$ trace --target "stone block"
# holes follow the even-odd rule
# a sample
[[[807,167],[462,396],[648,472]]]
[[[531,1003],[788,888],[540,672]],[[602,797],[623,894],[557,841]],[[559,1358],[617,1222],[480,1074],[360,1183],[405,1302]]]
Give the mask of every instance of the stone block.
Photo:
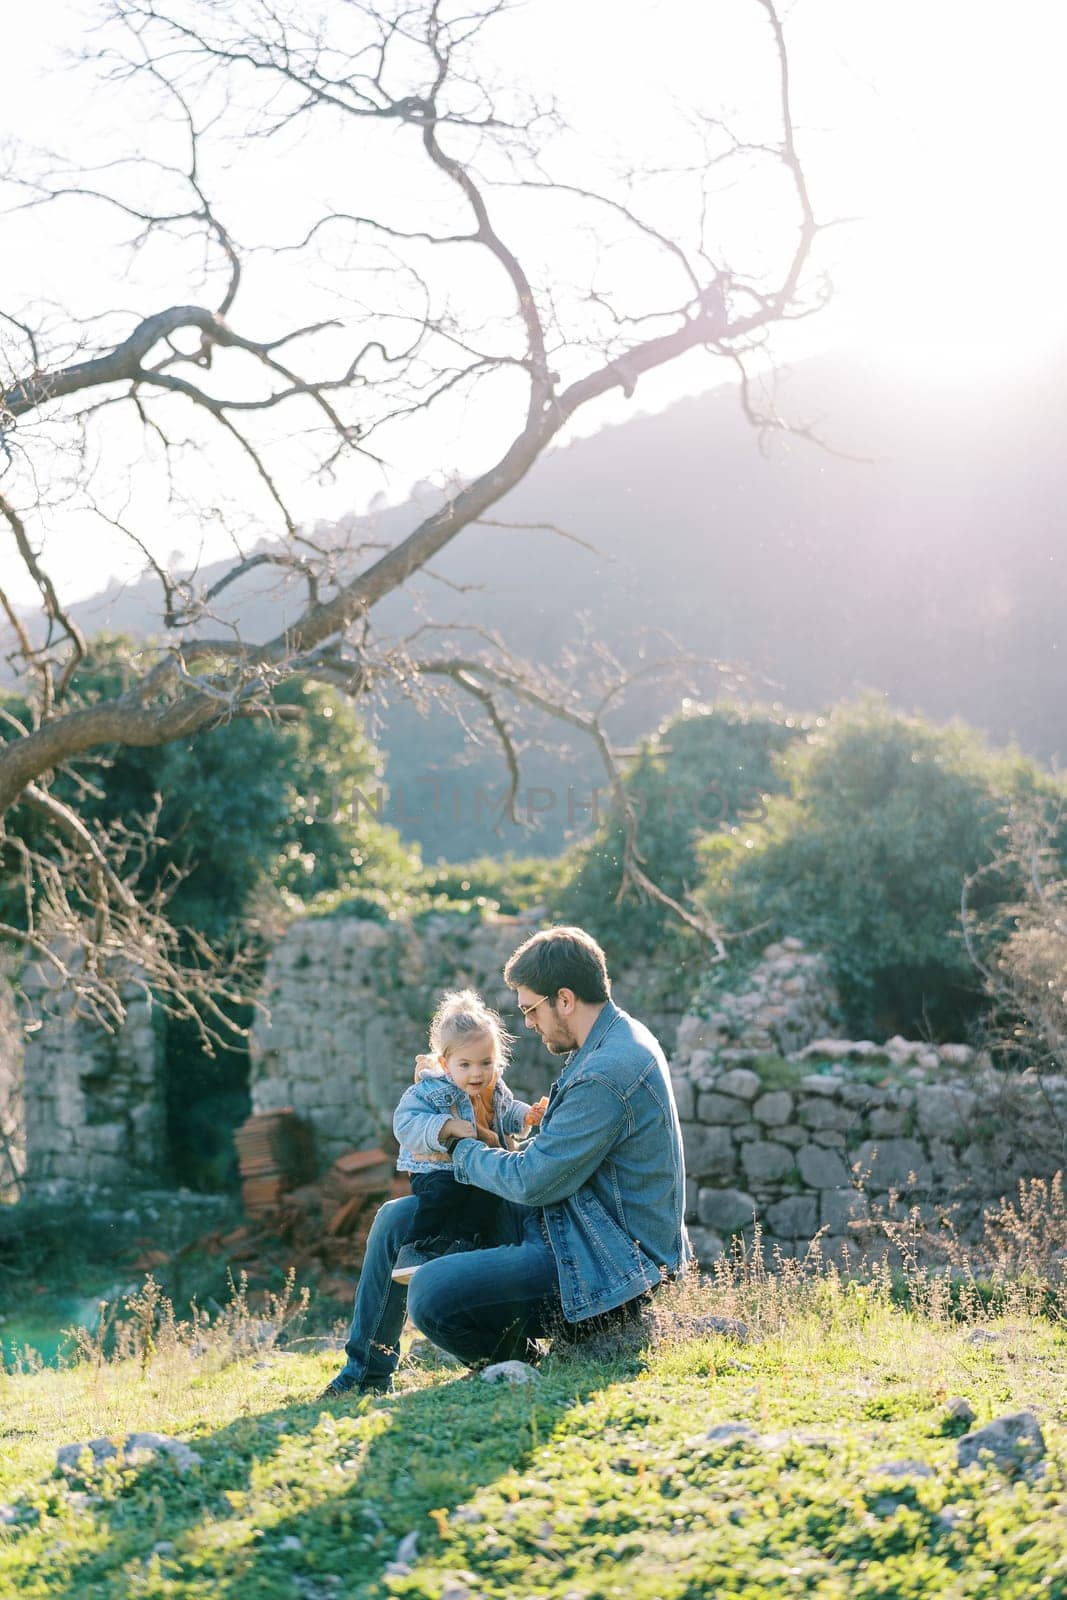
[[[895,1137],[903,1133],[907,1124],[909,1113],[898,1108],[883,1106],[872,1109],[868,1121],[868,1126],[872,1137],[886,1138]]]
[[[855,1188],[823,1189],[820,1199],[820,1223],[834,1234],[848,1236],[850,1223],[866,1220],[869,1216],[869,1204],[865,1194]]]
[[[264,1077],[252,1084],[252,1107],[256,1114],[267,1111],[280,1109],[289,1104],[287,1087],[285,1083],[278,1079]]]
[[[86,1115],[85,1098],[78,1086],[67,1077],[60,1077],[55,1080],[54,1111],[56,1121],[59,1126],[74,1128],[80,1127],[84,1123]],[[26,1069],[27,1081],[31,1081],[32,1061],[28,1058]]]
[[[689,1080],[679,1077],[675,1077],[672,1083],[673,1091],[680,1121],[693,1121],[696,1114],[696,1097],[693,1085]]]
[[[929,1187],[933,1177],[928,1160],[920,1144],[915,1140],[906,1138],[863,1141],[856,1151],[856,1160],[869,1188],[883,1191],[891,1189],[904,1191]]]
[[[64,1154],[74,1153],[76,1147],[76,1135],[74,1129],[53,1124],[42,1126],[37,1132],[27,1122],[28,1144],[28,1160],[32,1168],[37,1153]]]
[[[698,1217],[701,1224],[723,1235],[731,1234],[753,1224],[757,1207],[755,1199],[750,1194],[731,1188],[701,1188],[699,1197]]]
[[[741,1144],[760,1139],[763,1135],[763,1131],[757,1123],[751,1120],[734,1125],[731,1130],[735,1143]]]
[[[813,1097],[800,1101],[796,1115],[799,1122],[814,1130],[820,1131],[829,1129],[844,1130],[854,1127],[858,1120],[856,1113],[853,1109],[826,1097]]]
[[[716,1092],[702,1092],[697,1099],[697,1120],[713,1125],[737,1123],[746,1120],[748,1116],[748,1108],[745,1102],[730,1095]]]
[[[676,1048],[679,1055],[688,1055],[697,1050],[713,1050],[719,1042],[722,1035],[722,1027],[704,1018],[691,1014],[683,1018],[678,1028]]]
[[[936,1179],[937,1189],[946,1194],[951,1193],[959,1187],[962,1179],[958,1146],[943,1141],[931,1140],[928,1146],[929,1157]]]
[[[731,1069],[741,1067],[753,1069],[761,1051],[749,1045],[745,1046],[724,1049],[719,1052],[719,1060],[725,1068]]]
[[[774,1271],[783,1262],[803,1259],[809,1248],[810,1240],[791,1238],[769,1234],[763,1238],[764,1259],[769,1269]]]
[[[849,1058],[854,1047],[851,1041],[825,1037],[815,1039],[799,1053],[799,1060],[823,1059],[830,1061],[841,1061]]]
[[[801,1079],[800,1086],[808,1095],[815,1095],[828,1098],[836,1097],[844,1081],[840,1076],[834,1075],[808,1074]]]
[[[720,1093],[737,1097],[746,1101],[753,1101],[759,1093],[762,1085],[758,1074],[746,1068],[738,1067],[722,1074],[717,1086]]]
[[[87,1181],[103,1184],[121,1184],[129,1175],[128,1164],[122,1157],[109,1153],[91,1150],[78,1153],[77,1162],[80,1177]]]
[[[974,1093],[961,1087],[938,1085],[923,1085],[916,1090],[915,1107],[915,1119],[920,1132],[929,1138],[944,1139],[961,1139],[973,1121],[977,1102]]]
[[[744,1169],[750,1181],[757,1182],[777,1181],[794,1170],[794,1153],[789,1147],[772,1141],[758,1140],[745,1145],[741,1153]]]
[[[753,1114],[758,1121],[766,1125],[777,1127],[789,1123],[793,1115],[794,1097],[787,1090],[775,1090],[763,1094],[757,1098],[753,1106]]]
[[[847,1142],[845,1134],[836,1130],[824,1130],[811,1133],[811,1142],[829,1148],[844,1148]]]
[[[881,1105],[884,1099],[884,1091],[881,1087],[860,1082],[856,1083],[845,1082],[839,1092],[839,1098],[843,1104],[863,1111]]]
[[[726,1253],[723,1239],[711,1229],[703,1227],[693,1227],[688,1230],[690,1240],[698,1265],[702,1268],[709,1268]]]
[[[686,1171],[698,1178],[730,1177],[735,1169],[735,1150],[729,1133],[725,1128],[708,1126],[700,1124],[684,1124],[682,1128]]]
[[[129,1114],[129,1121],[134,1141],[143,1149],[161,1139],[164,1125],[164,1109],[161,1103],[153,1101],[133,1107]]]
[[[941,1061],[947,1065],[959,1069],[967,1069],[973,1064],[975,1057],[975,1052],[973,1048],[965,1044],[956,1044],[948,1043],[940,1046],[938,1051]]]
[[[848,1186],[851,1175],[840,1154],[833,1150],[810,1144],[797,1151],[796,1160],[803,1180],[810,1187],[821,1190]]]
[[[833,1263],[842,1273],[847,1273],[856,1267],[861,1257],[861,1252],[854,1238],[826,1234],[819,1237],[818,1248],[824,1262]]]
[[[765,1215],[767,1224],[776,1236],[783,1239],[811,1238],[818,1228],[818,1203],[816,1197],[811,1195],[797,1195],[787,1197],[767,1207]]]
[[[887,1053],[895,1059],[903,1060],[921,1051],[926,1046],[921,1042],[908,1040],[898,1034],[887,1040],[884,1047]]]
[[[795,1149],[807,1144],[810,1138],[808,1131],[796,1124],[790,1124],[783,1127],[777,1127],[773,1130],[776,1142],[784,1143]]]
[[[695,1178],[687,1174],[685,1184],[685,1220],[688,1222],[696,1220],[698,1213],[699,1185]]]

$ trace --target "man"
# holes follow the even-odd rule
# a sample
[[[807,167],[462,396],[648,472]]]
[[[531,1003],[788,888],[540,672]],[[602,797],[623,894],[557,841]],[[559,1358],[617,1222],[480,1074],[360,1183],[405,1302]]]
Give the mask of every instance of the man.
[[[512,955],[503,973],[526,1023],[565,1064],[551,1091],[539,1134],[517,1152],[489,1148],[476,1138],[474,1128],[447,1118],[437,1134],[441,1150],[451,1155],[456,1179],[507,1199],[507,1237],[495,1248],[442,1257],[418,1268],[407,1291],[407,1310],[419,1331],[468,1365],[525,1356],[536,1338],[636,1304],[692,1260],[684,1223],[685,1172],[680,1128],[664,1053],[652,1033],[613,1004],[603,950],[581,928],[555,927],[532,936]],[[346,1352],[349,1360],[325,1395],[390,1389],[404,1314],[404,1291],[389,1275],[410,1223],[410,1199],[383,1206],[371,1230]]]

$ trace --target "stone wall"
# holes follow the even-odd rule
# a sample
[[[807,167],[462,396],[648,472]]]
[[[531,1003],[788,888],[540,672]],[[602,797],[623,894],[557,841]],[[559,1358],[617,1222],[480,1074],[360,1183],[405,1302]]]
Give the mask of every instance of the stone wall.
[[[520,943],[545,922],[543,913],[537,910],[515,916],[439,913],[413,923],[383,923],[341,916],[294,923],[270,958],[262,993],[267,1012],[253,1024],[250,1090],[255,1113],[290,1105],[313,1124],[321,1165],[353,1146],[390,1142],[393,1109],[411,1078],[415,1055],[426,1048],[428,1022],[443,990],[471,986],[500,1011],[515,1039],[506,1078],[516,1093],[532,1102],[547,1092],[558,1067],[535,1036],[523,1028],[512,992],[502,982],[503,965]],[[652,1014],[640,1013],[669,1049],[687,1007],[688,995],[679,992],[676,1002],[662,1000]],[[625,1008],[628,992],[638,989],[642,974],[623,972],[613,991]]]
[[[25,1127],[23,1093],[24,1052],[22,1026],[17,1012],[14,991],[5,973],[0,969],[0,1201],[17,1196],[25,1168]]]
[[[125,998],[127,1013],[123,1026],[114,1032],[71,1015],[69,999],[53,990],[45,973],[32,966],[22,976],[22,986],[42,1026],[26,1040],[24,1063],[24,1119],[27,1186],[57,1182],[145,1186],[165,1182],[165,1119],[162,1014],[136,989]]]
[[[505,960],[540,922],[537,915],[478,918],[461,914],[440,914],[420,919],[417,925],[337,917],[295,923],[270,957],[262,995],[269,1014],[253,1024],[251,1089],[254,1112],[291,1106],[314,1126],[319,1164],[325,1166],[345,1149],[391,1141],[392,1112],[404,1088],[411,1082],[415,1055],[426,1049],[428,1022],[443,990],[471,986],[501,1012],[516,1039],[507,1079],[517,1094],[532,1101],[545,1093],[554,1074],[553,1062],[536,1039],[525,1030],[501,975]]]
[[[789,938],[768,945],[755,965],[739,980],[728,966],[713,968],[708,975],[700,1005],[681,1020],[673,1042],[675,1059],[689,1063],[701,1051],[706,1062],[714,1056],[725,1064],[760,1052],[785,1054],[799,1050],[814,1039],[833,1035],[837,1030],[839,999],[824,956],[807,950],[799,939]]]
[[[984,1206],[1013,1191],[1020,1177],[1044,1176],[1066,1166],[1067,1091],[1062,1080],[1005,1079],[965,1046],[891,1040],[885,1045],[836,1039],[837,999],[824,960],[791,938],[769,946],[741,981],[716,969],[701,990],[699,1010],[648,1014],[640,1000],[650,974],[618,975],[615,996],[655,1029],[668,1049],[684,1134],[688,1180],[687,1212],[698,1253],[706,1265],[758,1220],[770,1248],[798,1255],[819,1231],[830,1254],[872,1252],[879,1242],[872,1212],[900,1215],[914,1204],[928,1217],[940,1205],[958,1205],[961,1227],[974,1228]],[[426,1043],[428,1020],[443,990],[471,985],[501,1010],[517,1038],[508,1078],[519,1095],[533,1101],[546,1091],[559,1066],[522,1024],[500,974],[508,955],[544,919],[535,911],[516,917],[437,914],[407,925],[338,917],[297,922],[277,945],[267,967],[263,997],[269,1012],[255,1020],[251,1044],[251,1097],[256,1112],[292,1105],[314,1127],[320,1168],[348,1148],[390,1142],[392,1112]],[[24,1116],[29,1180],[156,1186],[164,1176],[165,1090],[161,1019],[133,995],[126,1025],[114,1035],[71,1018],[38,972],[23,974],[28,997],[45,1021],[26,1046]]]
[[[920,1221],[932,1225],[947,1208],[963,1238],[976,1238],[984,1211],[1002,1197],[1015,1195],[1020,1178],[1047,1177],[1067,1166],[1067,1078],[1006,1078],[964,1045],[931,1046],[897,1038],[882,1046],[831,1039],[816,1041],[786,1059],[753,1054],[747,1063],[724,1063],[700,1049],[672,1066],[686,1149],[687,1211],[697,1257],[707,1266],[718,1257],[735,1234],[751,1237],[758,1218],[768,1252],[802,1257],[817,1232],[825,1255],[843,1261],[846,1244],[851,1261],[885,1252],[885,1219],[901,1221],[915,1207]]]

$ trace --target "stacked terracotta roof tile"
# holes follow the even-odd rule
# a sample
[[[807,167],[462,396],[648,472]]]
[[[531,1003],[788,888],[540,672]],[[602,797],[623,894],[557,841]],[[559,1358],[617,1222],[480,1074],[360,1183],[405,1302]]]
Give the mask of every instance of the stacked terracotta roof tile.
[[[276,1207],[284,1194],[304,1183],[312,1176],[314,1169],[311,1129],[289,1108],[251,1116],[235,1133],[239,1170],[242,1181],[242,1198],[246,1214],[253,1215]]]

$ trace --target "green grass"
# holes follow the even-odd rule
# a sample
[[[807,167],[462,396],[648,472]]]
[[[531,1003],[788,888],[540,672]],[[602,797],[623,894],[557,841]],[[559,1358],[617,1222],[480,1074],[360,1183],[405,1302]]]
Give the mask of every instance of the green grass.
[[[0,1530],[0,1594],[24,1597],[283,1600],[474,1597],[562,1600],[684,1600],[811,1595],[856,1600],[991,1596],[1004,1600],[1067,1596],[1066,1328],[1017,1309],[992,1326],[996,1342],[970,1345],[968,1324],[896,1306],[879,1286],[844,1287],[831,1277],[814,1283],[690,1293],[685,1314],[713,1309],[749,1317],[753,1341],[685,1336],[686,1323],[667,1313],[646,1349],[610,1360],[547,1358],[539,1383],[510,1390],[405,1360],[393,1399],[322,1403],[315,1397],[338,1365],[332,1354],[265,1353],[232,1360],[217,1339],[196,1354],[188,1343],[163,1340],[125,1362],[90,1359],[70,1368],[0,1378],[0,1496],[29,1519]],[[981,1423],[1005,1412],[1032,1406],[1044,1427],[1050,1471],[1034,1485],[982,1470],[959,1473],[945,1401],[957,1393],[969,1399]],[[204,1457],[184,1478],[168,1464],[104,1470],[71,1485],[53,1473],[57,1445],[146,1428],[181,1436]],[[930,1464],[933,1477],[885,1478],[878,1466],[907,1456]],[[757,1441],[711,1442],[706,1431],[720,1421],[749,1423]],[[419,1549],[408,1571],[386,1572],[401,1539],[414,1530]]]

